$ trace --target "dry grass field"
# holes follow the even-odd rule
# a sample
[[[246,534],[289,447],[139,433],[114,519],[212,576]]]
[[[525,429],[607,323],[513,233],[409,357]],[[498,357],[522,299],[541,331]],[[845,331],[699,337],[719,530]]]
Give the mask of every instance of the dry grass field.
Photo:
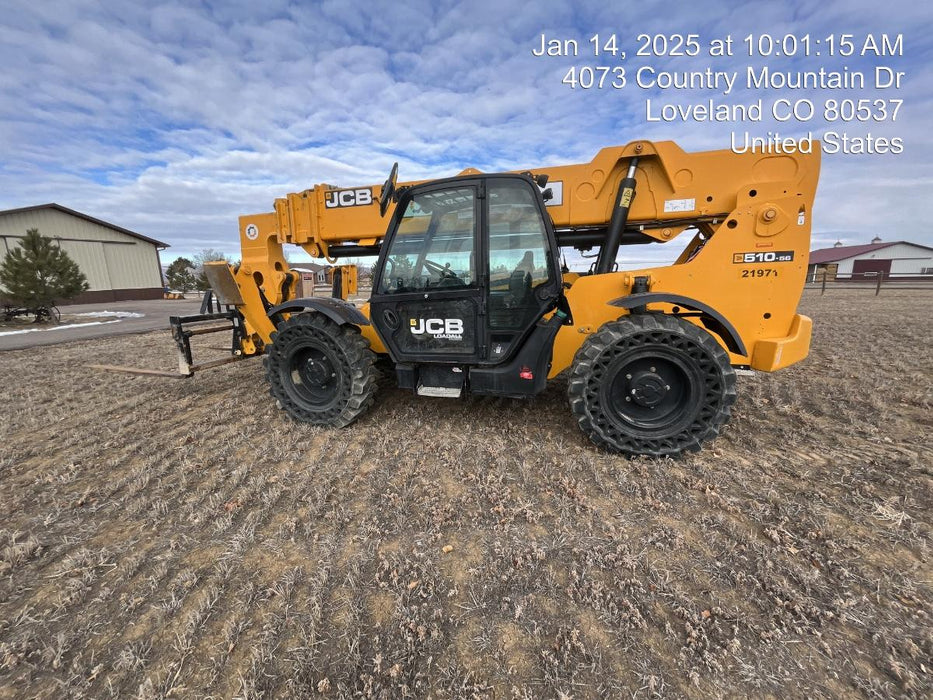
[[[383,389],[373,410],[349,430],[311,428],[291,422],[272,405],[257,360],[222,368],[185,381],[100,373],[83,368],[86,362],[174,367],[168,332],[0,353],[0,697],[494,697],[551,698],[760,696],[783,697],[929,697],[933,691],[933,593],[930,544],[933,497],[933,294],[840,292],[821,297],[808,292],[801,307],[816,320],[811,358],[778,374],[739,377],[739,399],[725,433],[701,453],[678,461],[622,458],[597,451],[575,427],[560,379],[535,401],[418,399],[397,389]]]

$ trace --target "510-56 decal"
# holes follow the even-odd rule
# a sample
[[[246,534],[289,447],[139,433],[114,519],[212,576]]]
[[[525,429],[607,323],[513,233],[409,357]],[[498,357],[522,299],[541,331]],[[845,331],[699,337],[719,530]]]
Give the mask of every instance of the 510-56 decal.
[[[774,251],[762,252],[742,252],[733,254],[733,264],[771,263],[790,262],[794,260],[794,251]]]
[[[757,251],[753,252],[742,252],[733,254],[733,264],[770,264],[788,262],[794,261],[794,251],[768,251],[766,252]],[[754,279],[773,277],[778,277],[778,270],[770,267],[768,268],[754,268],[741,270],[741,278]]]

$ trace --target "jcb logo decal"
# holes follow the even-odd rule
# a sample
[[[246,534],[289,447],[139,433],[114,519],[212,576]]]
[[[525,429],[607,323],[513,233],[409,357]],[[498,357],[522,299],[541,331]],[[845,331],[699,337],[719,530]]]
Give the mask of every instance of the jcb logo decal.
[[[413,335],[423,335],[427,334],[436,339],[462,340],[464,329],[463,320],[458,318],[450,319],[445,319],[434,318],[430,319],[410,319],[410,330]]]
[[[369,205],[373,203],[372,191],[368,188],[330,191],[324,193],[326,207],[331,208],[361,206]]]

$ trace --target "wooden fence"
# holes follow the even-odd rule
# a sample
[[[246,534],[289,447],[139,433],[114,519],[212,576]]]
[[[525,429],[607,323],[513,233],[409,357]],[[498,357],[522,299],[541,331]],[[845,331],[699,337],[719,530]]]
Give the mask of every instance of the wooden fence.
[[[823,275],[815,281],[807,283],[805,289],[810,290],[819,290],[821,295],[828,291],[843,290],[859,290],[866,291],[873,290],[876,296],[884,290],[924,290],[933,291],[933,274],[894,273],[874,272],[863,272],[847,275]]]

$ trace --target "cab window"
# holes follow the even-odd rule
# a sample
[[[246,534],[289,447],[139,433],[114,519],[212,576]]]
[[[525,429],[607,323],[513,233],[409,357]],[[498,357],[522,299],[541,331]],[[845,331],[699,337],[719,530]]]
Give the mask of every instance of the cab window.
[[[535,300],[534,289],[550,280],[550,267],[547,256],[547,242],[543,220],[530,184],[519,180],[491,180],[487,188],[489,232],[490,310],[490,326],[495,329],[515,329],[523,327],[540,312],[540,304]]]
[[[409,201],[389,249],[379,291],[383,293],[399,293],[472,286],[476,283],[474,244],[476,220],[474,192],[472,188],[453,188],[417,194]]]

